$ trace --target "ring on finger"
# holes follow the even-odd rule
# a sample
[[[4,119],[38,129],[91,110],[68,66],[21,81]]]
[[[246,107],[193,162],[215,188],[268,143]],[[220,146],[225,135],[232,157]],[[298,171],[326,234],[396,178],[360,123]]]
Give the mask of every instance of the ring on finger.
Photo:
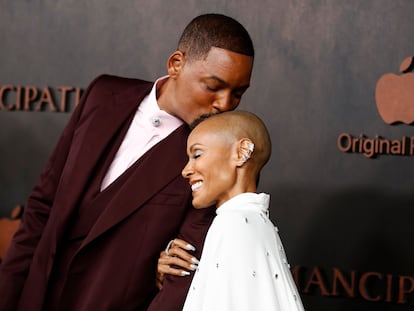
[[[165,252],[167,256],[170,256],[169,251],[171,246],[174,241],[175,240],[170,240],[165,249]]]

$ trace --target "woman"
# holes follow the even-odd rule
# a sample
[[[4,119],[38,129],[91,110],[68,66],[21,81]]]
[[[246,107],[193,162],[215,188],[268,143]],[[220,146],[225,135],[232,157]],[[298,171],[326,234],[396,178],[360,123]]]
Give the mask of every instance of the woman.
[[[183,311],[221,311],[262,310],[280,311],[303,310],[303,306],[291,274],[285,253],[277,231],[268,216],[270,195],[263,193],[256,194],[260,171],[269,159],[271,151],[271,143],[267,129],[261,120],[252,113],[237,111],[215,115],[201,122],[191,133],[187,141],[187,153],[190,159],[182,172],[183,176],[188,179],[192,189],[193,206],[198,209],[216,206],[216,216],[207,234],[201,258],[186,298]]]

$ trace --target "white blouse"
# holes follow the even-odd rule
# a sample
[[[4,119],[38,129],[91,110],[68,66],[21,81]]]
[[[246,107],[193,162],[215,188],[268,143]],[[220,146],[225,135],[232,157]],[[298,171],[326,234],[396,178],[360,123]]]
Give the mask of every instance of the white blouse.
[[[289,311],[304,310],[302,303],[293,279],[282,243],[279,237],[277,228],[273,225],[268,216],[268,212],[270,196],[264,193],[244,193],[234,197],[220,206],[217,210],[217,214],[207,234],[200,262],[187,295],[183,311]]]

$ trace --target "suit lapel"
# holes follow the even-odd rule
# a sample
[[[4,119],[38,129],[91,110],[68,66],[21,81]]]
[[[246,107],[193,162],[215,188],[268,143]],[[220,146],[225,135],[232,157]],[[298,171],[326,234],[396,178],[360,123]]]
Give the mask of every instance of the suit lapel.
[[[57,241],[65,229],[65,225],[70,218],[74,209],[77,205],[81,196],[84,192],[90,178],[95,171],[96,165],[103,154],[107,146],[126,121],[136,110],[142,100],[151,89],[153,84],[149,83],[143,87],[139,86],[123,93],[116,94],[110,93],[104,98],[105,102],[94,103],[97,107],[91,116],[91,120],[85,124],[86,128],[79,131],[78,135],[83,135],[80,141],[79,147],[72,145],[72,149],[76,148],[76,156],[67,162],[69,166],[71,163],[70,171],[62,186],[62,189],[70,189],[71,195],[63,195],[62,208],[58,220],[56,236]],[[89,99],[94,102],[97,99]]]
[[[83,155],[87,154],[87,156],[82,156],[78,159],[77,164],[83,171],[82,175],[79,179],[85,180],[90,175],[99,159],[104,153],[106,148],[116,134],[121,128],[126,121],[135,111],[146,94],[150,91],[151,85],[148,85],[148,92],[137,94],[137,90],[135,89],[127,93],[118,94],[114,94],[107,105],[99,107],[89,125],[82,143],[81,148]]]
[[[167,137],[148,151],[141,160],[139,164],[130,168],[133,171],[117,193],[109,203],[92,228],[89,234],[84,241],[81,248],[140,208],[143,204],[179,175],[186,162],[186,140],[189,130],[187,125],[182,125]],[[171,150],[182,150],[181,156],[179,152],[174,152],[175,156],[169,157],[165,154],[171,154]]]

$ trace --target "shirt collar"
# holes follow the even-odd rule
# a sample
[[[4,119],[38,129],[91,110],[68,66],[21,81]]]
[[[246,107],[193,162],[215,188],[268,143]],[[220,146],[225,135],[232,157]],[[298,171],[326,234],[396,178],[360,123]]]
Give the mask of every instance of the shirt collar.
[[[168,76],[164,76],[156,80],[150,92],[146,98],[142,102],[139,107],[139,111],[142,115],[144,119],[148,120],[149,124],[153,126],[158,127],[173,129],[177,128],[184,123],[182,120],[174,116],[159,108],[156,95],[157,93],[157,84],[161,81],[168,79]]]

